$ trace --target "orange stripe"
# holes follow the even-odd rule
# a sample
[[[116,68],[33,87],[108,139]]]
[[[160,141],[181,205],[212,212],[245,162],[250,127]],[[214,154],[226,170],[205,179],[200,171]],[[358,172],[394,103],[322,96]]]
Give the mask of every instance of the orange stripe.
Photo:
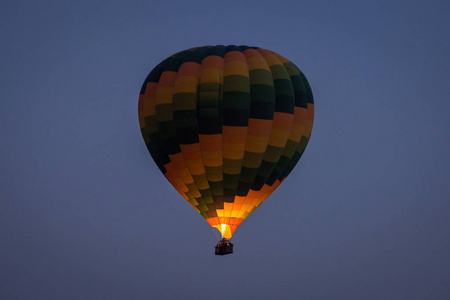
[[[200,66],[198,63],[190,62],[184,62],[180,67],[177,73],[177,77],[184,76],[197,76],[199,72],[200,68]]]
[[[185,161],[184,160],[184,158],[182,153],[181,152],[179,153],[169,155],[170,160],[173,162]]]
[[[158,87],[169,86],[173,86],[177,73],[173,71],[164,71],[161,75],[161,76],[158,82]]]
[[[277,53],[276,52],[270,51],[270,52],[278,58],[283,64],[286,63],[290,62],[289,60]]]
[[[157,82],[149,82],[148,84],[147,82],[145,93],[146,98],[149,97],[154,97],[156,94],[156,92],[158,84]]]
[[[215,151],[222,150],[222,134],[213,134],[207,135],[203,134],[199,134],[199,139],[201,146],[201,150],[204,151]]]
[[[272,55],[271,51],[265,49],[259,48],[255,50],[258,51],[261,55],[265,56],[266,55],[270,55],[268,54]]]
[[[234,126],[223,126],[223,142],[232,143],[245,143],[247,135],[248,129],[248,127]]]
[[[244,53],[247,58],[248,60],[248,58],[257,57],[261,57],[261,54],[257,51],[254,49],[247,49],[243,51],[245,52]]]
[[[273,128],[276,129],[288,131],[291,129],[294,118],[294,115],[292,114],[280,112],[275,112],[274,115],[274,119]]]
[[[294,123],[299,124],[300,124],[304,125],[307,117],[307,111],[305,108],[299,107],[295,107],[294,110],[294,114],[295,118],[294,119]]]
[[[314,104],[308,103],[307,106],[307,119],[309,120],[313,120],[314,118]]]
[[[200,152],[200,144],[198,143],[194,143],[196,144],[181,144],[180,146],[182,151],[184,155],[188,153],[193,153]]]
[[[246,58],[244,54],[242,52],[238,51],[230,51],[225,54],[225,60],[228,61],[241,61],[246,62]]]
[[[202,61],[200,69],[209,68],[217,68],[221,69],[223,68],[224,60],[223,58],[215,55],[211,55],[204,58]]]
[[[273,120],[255,119],[249,119],[248,131],[248,135],[257,136],[262,136],[266,137],[270,136],[270,133],[272,128]]]
[[[202,159],[202,156],[200,151],[196,152],[184,152],[183,150],[183,154],[184,156],[186,161],[193,161],[197,160]]]
[[[257,195],[258,191],[257,191],[250,189],[247,195],[247,198],[253,198]]]
[[[185,161],[183,160],[179,161],[174,161],[173,163],[176,170],[180,173],[180,170],[187,168],[187,165]]]

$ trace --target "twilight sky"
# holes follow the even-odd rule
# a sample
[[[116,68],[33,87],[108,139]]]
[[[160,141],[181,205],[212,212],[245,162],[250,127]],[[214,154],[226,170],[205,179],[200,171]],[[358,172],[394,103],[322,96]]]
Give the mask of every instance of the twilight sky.
[[[0,299],[250,299],[450,299],[450,18],[449,1],[172,1],[5,1],[0,6]],[[139,88],[150,70],[160,61],[175,52],[196,46],[242,44],[274,50],[294,62],[306,75],[314,91],[316,115],[312,137],[301,161],[279,189],[238,228],[233,238],[235,254],[222,257],[213,256],[217,236],[201,216],[175,191],[150,158],[140,133],[137,114]]]

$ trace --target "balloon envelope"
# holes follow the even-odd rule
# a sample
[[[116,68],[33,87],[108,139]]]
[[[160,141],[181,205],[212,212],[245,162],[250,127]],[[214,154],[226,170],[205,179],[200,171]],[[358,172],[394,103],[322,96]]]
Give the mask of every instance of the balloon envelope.
[[[205,218],[208,223],[219,230],[225,238],[230,238],[240,223],[273,192],[292,170],[303,154],[311,133],[314,114],[313,96],[306,77],[293,63],[275,52],[256,47],[219,45],[193,48],[174,54],[156,66],[144,81],[140,94],[138,108],[141,131],[149,152],[161,171],[178,192]]]

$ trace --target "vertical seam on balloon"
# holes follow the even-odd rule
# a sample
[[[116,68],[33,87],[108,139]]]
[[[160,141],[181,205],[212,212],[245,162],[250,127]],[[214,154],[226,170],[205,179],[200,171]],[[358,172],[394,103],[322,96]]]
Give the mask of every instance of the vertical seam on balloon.
[[[159,124],[158,119],[156,119],[156,123],[158,127],[158,133],[162,142],[163,146],[165,150],[165,154],[166,154],[170,164],[172,164],[173,168],[175,172],[178,176],[178,178],[181,178],[181,176],[172,160],[169,155],[169,151],[168,150],[167,145],[162,136],[162,132],[159,126]],[[160,84],[161,76],[167,71],[164,69],[161,74],[158,80],[158,84],[155,97],[156,97],[155,102],[155,116],[157,116],[156,110],[158,105],[158,98],[156,95],[158,94],[158,90],[161,88]],[[174,123],[173,117],[173,91],[174,83],[173,81],[171,88],[172,86],[171,96],[170,94],[171,103],[166,103],[171,106],[172,114],[172,123]],[[185,184],[183,183],[186,188],[187,188]],[[174,124],[172,125],[175,126]]]
[[[248,192],[247,193],[246,199],[245,201],[239,210],[237,214],[240,219],[241,217],[241,213],[243,218],[241,219],[245,219],[247,217],[243,217],[243,213],[244,215],[246,211],[246,203],[248,199],[248,195],[255,180],[259,173],[260,168],[263,161],[263,157],[262,157],[259,163],[258,169],[252,183],[251,184]],[[271,124],[273,128],[273,116],[275,108],[275,98],[273,98],[273,107],[271,123]],[[258,52],[261,58],[267,63],[266,61],[263,55],[257,50],[262,48],[260,48],[253,49]],[[270,78],[273,83],[273,78],[272,73],[270,69],[270,66],[267,64],[267,65],[269,69],[268,71],[271,78]],[[270,137],[270,132],[265,147],[266,150]],[[275,88],[274,90],[274,97],[275,95]],[[275,87],[272,84],[273,88]],[[271,130],[272,132],[272,127]]]
[[[180,154],[183,160],[187,167],[187,169],[193,181],[192,173],[186,161],[186,158],[181,146],[182,146],[179,139],[179,135],[177,129],[175,115],[175,111],[176,110],[172,109],[173,117],[175,125],[177,139],[180,147]],[[197,202],[199,204],[197,200],[194,195],[194,193],[199,192],[198,188],[194,183],[195,190],[192,190],[186,183],[183,178],[183,181],[188,189],[192,195],[192,196]],[[177,75],[175,79],[174,86],[176,85],[178,78],[178,74],[181,68],[185,62],[181,63],[180,67],[177,72]],[[172,106],[174,106],[174,101],[175,91],[172,95]]]
[[[242,174],[242,166],[244,161],[245,155],[246,149],[245,151],[248,135],[248,129],[249,125],[248,123],[250,118],[251,100],[250,81],[250,70],[249,70],[247,57],[242,49],[238,46],[237,45],[238,48],[241,52],[244,55],[247,68],[247,72],[249,73],[248,79],[249,83],[249,99],[250,97],[249,104],[249,113],[247,125],[247,135],[244,144],[244,156],[243,156],[240,168],[240,174]],[[234,197],[232,205],[229,216],[229,222],[230,232],[231,230],[231,225],[230,227],[232,215],[234,207],[234,205],[236,201],[237,188],[239,188],[240,178],[238,182],[238,187],[236,188],[236,192],[234,193]]]
[[[189,189],[182,179],[178,169],[177,169],[175,165],[172,161],[168,153],[167,145],[164,141],[163,145],[166,151],[166,154],[170,162],[173,166],[174,170],[183,183],[184,187],[189,190]],[[176,129],[173,110],[173,99],[174,91],[175,79],[172,85],[172,89],[170,97],[171,102],[169,104],[171,108],[172,116],[172,124],[175,129],[176,133]],[[160,139],[163,140],[161,136],[162,133],[161,130],[158,130],[158,134],[160,135]],[[180,148],[180,153],[182,152],[181,149],[178,138],[176,134],[177,141]],[[179,54],[184,52],[186,51],[182,51],[172,56],[173,59],[177,54]],[[157,104],[157,100],[155,103],[155,113],[156,111],[156,107],[158,103]],[[181,64],[175,72],[177,73]],[[164,71],[160,74],[162,75],[166,70],[162,70]],[[199,205],[203,204],[201,202],[200,201]],[[159,85],[160,80],[159,78],[158,83]],[[203,213],[201,210],[199,214]],[[203,203],[205,205],[206,207],[206,203]]]
[[[216,203],[211,191],[211,187],[206,172],[206,167],[204,161],[203,153],[202,148],[202,144],[200,140],[200,138],[199,123],[198,125],[199,120],[198,111],[199,107],[197,106],[197,127],[199,138],[199,144],[202,163],[205,170],[205,175],[208,186],[208,188],[210,191],[212,200],[212,204],[213,204],[216,216],[217,216],[217,208]],[[199,99],[200,95],[201,75],[201,66],[205,58],[206,58],[210,55],[211,51],[209,51],[208,54],[203,57],[201,62],[200,63],[200,67],[198,75],[197,97],[197,102],[196,106],[199,102],[201,100]],[[207,219],[213,218],[212,222],[216,223],[217,222],[214,218],[216,217],[208,217]]]
[[[198,80],[196,90],[196,116],[197,122],[196,127],[198,137],[199,136],[198,115],[198,103],[199,93],[200,77],[199,79],[200,67],[199,70],[197,74],[197,78]],[[200,194],[200,198],[201,200],[208,209],[209,212],[209,210],[208,206],[199,188],[198,183],[194,178],[192,174],[191,168],[188,165],[188,169],[190,173],[193,178],[193,183]],[[203,157],[201,157],[201,163],[203,167],[203,169],[205,169],[204,160],[203,162]],[[200,153],[201,155],[201,144],[199,139],[199,143]],[[208,54],[206,54],[206,55],[202,57],[202,62],[204,58],[208,56]],[[207,190],[208,189],[210,188],[209,184],[207,181],[208,186]],[[206,169],[205,172],[205,177],[207,177],[206,174]],[[207,48],[207,46],[203,47],[201,48]],[[204,217],[206,219],[210,218],[207,216],[206,218]],[[200,64],[201,66],[201,61]]]
[[[248,112],[246,130],[246,138],[244,142],[244,149],[242,158],[239,166],[240,170],[239,174],[241,174],[242,170],[242,166],[245,153],[245,149],[246,141],[248,134],[248,122],[250,114],[250,109],[251,97],[250,90],[249,88],[248,95],[249,107]],[[230,211],[229,216],[225,215],[225,210],[224,213],[224,222],[229,224],[230,230],[231,232],[231,225],[230,227],[231,221],[231,217],[236,198],[236,193],[239,186],[234,189],[233,194],[233,200]],[[232,50],[229,52],[236,51],[237,51],[241,53],[245,60],[247,74],[249,70],[248,67],[248,63],[245,55],[241,49],[237,46],[236,46],[238,50]],[[247,79],[249,82],[250,80],[249,75]],[[239,184],[239,178],[238,180],[238,186]],[[224,209],[225,207],[225,202],[224,204]],[[237,126],[235,127],[239,127],[241,126]]]
[[[306,137],[311,135],[314,116],[313,113],[314,110],[313,97],[312,91],[308,81],[302,72],[299,69],[299,73],[301,78],[305,85],[307,101],[307,120],[308,118],[308,114],[312,114],[311,125],[311,129],[310,127],[308,131],[305,126],[305,130],[302,136],[303,139],[303,136],[306,140],[305,144],[300,143],[298,149],[297,147],[296,152],[300,154],[295,158],[296,160],[287,171],[284,178],[286,178],[294,168],[300,160],[309,142],[310,137]]]
[[[246,51],[250,49],[245,49],[247,50],[243,51],[247,61],[248,70],[249,74],[250,90],[250,103],[249,120],[249,124],[248,128],[250,129],[250,121],[252,102],[254,100],[251,93],[251,76],[250,71],[255,70],[259,70],[257,69],[253,69],[251,70],[249,65],[248,64],[248,51]],[[249,183],[249,187],[245,196],[244,203],[247,198],[252,185],[253,184],[258,172],[260,167],[261,167],[262,157],[261,158],[260,162],[259,160],[259,165],[257,168],[255,176],[253,176],[253,180]],[[245,150],[243,160],[243,165],[248,156],[249,151]],[[240,214],[241,211],[244,206],[242,202],[241,206],[237,212],[236,217],[239,218]],[[249,133],[247,131],[247,135],[245,144],[247,147],[247,142],[249,137]],[[267,141],[264,147],[266,150],[267,146],[269,137],[267,137]],[[241,177],[239,181],[239,183],[244,182],[242,181],[243,177],[241,172]],[[233,214],[235,201],[233,204],[231,215]],[[251,51],[255,51],[258,53],[260,53],[253,49],[249,50]],[[259,54],[262,59],[263,59],[262,55]],[[271,77],[271,74],[269,70],[269,74]],[[246,146],[245,149],[247,148]]]
[[[301,146],[301,139],[303,135],[305,130],[305,126],[298,141],[298,142],[290,139],[290,135],[287,142],[291,141],[295,143],[295,149],[291,157],[284,155],[286,148],[286,146],[282,153],[282,156],[286,157],[288,160],[278,176],[274,179],[277,181],[282,182],[282,178],[285,178],[286,176],[282,177],[285,171],[289,166],[291,162],[294,158],[297,151]],[[276,53],[272,52],[283,64],[288,72],[289,73],[289,71],[286,66],[289,62],[295,70],[295,74],[289,75],[292,83],[292,76],[299,76],[303,83],[301,75],[300,76],[301,71],[291,62],[282,56]],[[295,86],[293,82],[292,84],[294,95],[294,102],[295,100],[294,109],[294,114],[293,127],[296,123],[296,117],[295,112],[297,101],[295,92],[296,92]],[[275,168],[273,172],[275,172],[277,168],[281,166],[279,161]],[[305,123],[307,117],[305,115]],[[305,95],[306,93],[306,86],[305,88]],[[293,128],[290,132],[292,133]],[[273,175],[271,174],[270,178]]]
[[[304,136],[306,138],[307,131],[308,113],[308,105],[310,94],[312,95],[312,93],[308,91],[308,84],[306,78],[300,70],[296,65],[292,63],[296,69],[305,88],[306,105],[306,109],[305,124],[298,146],[291,160],[288,164],[283,172],[280,176],[279,180],[281,181],[285,179],[289,174],[298,162],[301,156],[303,151],[305,150],[308,143],[308,139],[304,145],[303,146],[302,140]],[[297,152],[300,153],[298,159],[294,157]]]
[[[277,161],[272,167],[269,176],[264,177],[266,182],[265,182],[262,187],[258,192],[251,205],[253,207],[252,211],[258,206],[264,202],[267,197],[273,192],[272,190],[266,198],[263,193],[267,190],[263,187],[266,187],[264,186],[271,187],[267,185],[267,181],[270,177],[275,169],[278,163],[283,151],[286,146],[288,139],[288,137],[285,142],[282,150],[281,150],[279,155],[277,155]],[[289,75],[282,62],[274,55],[274,57],[277,61],[277,65],[278,65],[282,66],[288,75]],[[269,142],[272,135],[275,124],[275,119],[272,125],[271,136],[270,134]],[[269,50],[265,50],[273,55],[274,52]],[[277,94],[276,86],[275,89],[275,98]],[[292,127],[293,118],[290,126],[291,129]],[[275,109],[274,116],[274,120],[275,118],[275,114],[277,111]],[[274,80],[274,87],[275,85],[275,78]],[[275,99],[275,106],[276,104],[276,97]],[[295,102],[293,103],[294,107],[295,107]],[[259,204],[256,202],[260,201],[260,203]],[[292,89],[292,94],[293,92],[293,87]],[[290,76],[289,79],[290,81]]]

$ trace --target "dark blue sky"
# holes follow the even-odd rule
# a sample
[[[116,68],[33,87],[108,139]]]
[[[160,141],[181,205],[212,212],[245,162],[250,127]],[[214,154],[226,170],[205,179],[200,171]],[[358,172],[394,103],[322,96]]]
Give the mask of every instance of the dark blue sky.
[[[12,299],[238,299],[450,299],[450,83],[450,1],[192,1],[13,1],[3,1],[0,12],[0,299]],[[136,106],[140,87],[148,72],[165,57],[183,49],[210,44],[244,44],[267,48],[282,54],[300,67],[310,81],[315,97],[316,115],[312,138],[300,163],[279,189],[240,226],[233,237],[235,254],[222,257],[212,255],[217,238],[204,219],[191,208],[162,176],[149,156],[139,130]]]

